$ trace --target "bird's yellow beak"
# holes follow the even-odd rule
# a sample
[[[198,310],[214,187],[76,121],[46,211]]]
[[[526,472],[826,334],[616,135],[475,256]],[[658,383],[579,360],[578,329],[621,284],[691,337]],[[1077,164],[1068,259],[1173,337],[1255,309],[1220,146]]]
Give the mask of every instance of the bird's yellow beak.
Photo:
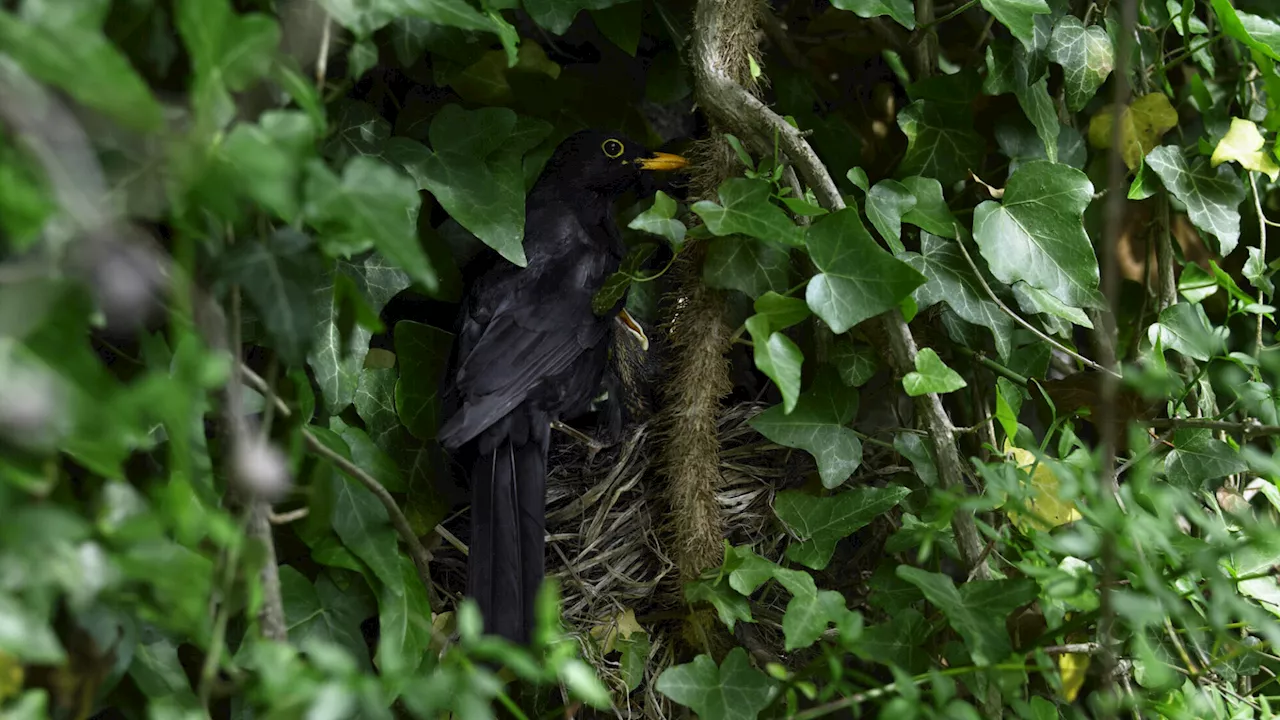
[[[616,320],[625,330],[635,338],[640,345],[642,350],[647,352],[649,348],[649,340],[646,333],[639,324],[624,308],[619,313]]]
[[[638,163],[642,169],[654,171],[664,171],[677,170],[688,166],[688,160],[682,156],[669,153],[656,152],[650,157],[641,159]]]

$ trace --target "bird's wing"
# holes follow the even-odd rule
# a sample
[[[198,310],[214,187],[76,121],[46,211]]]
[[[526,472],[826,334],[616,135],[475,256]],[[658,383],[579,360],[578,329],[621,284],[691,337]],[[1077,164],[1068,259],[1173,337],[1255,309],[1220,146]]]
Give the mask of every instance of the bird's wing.
[[[607,258],[595,253],[563,254],[557,259],[531,259],[529,267],[513,276],[509,287],[494,287],[477,305],[495,307],[488,313],[485,307],[472,308],[471,315],[487,319],[488,323],[465,319],[463,333],[478,339],[460,355],[453,379],[460,402],[458,410],[442,427],[437,438],[447,447],[457,447],[478,435],[524,401],[543,379],[560,375],[585,351],[603,340],[611,324],[595,315],[591,308],[591,297],[610,271]],[[570,232],[587,232],[570,215],[553,226],[559,237]]]

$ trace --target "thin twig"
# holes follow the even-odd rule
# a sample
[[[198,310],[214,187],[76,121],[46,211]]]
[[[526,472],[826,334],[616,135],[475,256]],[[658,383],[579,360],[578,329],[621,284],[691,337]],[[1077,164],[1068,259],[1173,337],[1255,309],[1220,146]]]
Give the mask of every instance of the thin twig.
[[[269,520],[272,525],[282,525],[291,523],[309,516],[309,507],[303,507],[294,510],[278,514],[273,512],[269,516]]]
[[[1144,421],[1138,421],[1143,425],[1158,429],[1204,429],[1234,433],[1239,433],[1245,436],[1254,437],[1280,435],[1280,426],[1263,424],[1255,418],[1247,418],[1242,421],[1226,421],[1201,418],[1169,418]]]
[[[315,75],[317,88],[323,95],[327,72],[327,64],[331,40],[332,26],[332,21],[327,10],[322,10],[323,16],[322,34],[318,54]]]
[[[427,570],[432,555],[422,544],[394,499],[381,483],[349,460],[325,446],[304,426],[300,431],[308,448],[317,454],[332,462],[345,473],[365,486],[375,494],[385,507],[395,529],[409,547],[422,580],[428,587],[430,582]],[[263,394],[267,401],[275,404],[282,416],[288,417],[292,411],[283,400],[271,393],[266,381],[242,363],[239,368],[247,383]],[[434,530],[440,537],[465,555],[469,554],[469,548],[449,531],[438,524]]]
[[[1004,312],[1015,321],[1030,331],[1039,338],[1061,352],[1093,369],[1120,377],[1118,373],[1072,350],[1043,332],[1011,310],[994,292],[981,273],[976,264],[961,241],[956,242],[972,270],[989,297]]]
[[[1267,225],[1256,180],[1257,173],[1252,171],[1247,172],[1254,197],[1255,211],[1258,215],[1260,240],[1259,238],[1260,257],[1265,264],[1267,252]],[[1256,330],[1256,347],[1259,354],[1263,346],[1263,316],[1260,312],[1257,317]],[[1260,296],[1263,289],[1258,288]]]

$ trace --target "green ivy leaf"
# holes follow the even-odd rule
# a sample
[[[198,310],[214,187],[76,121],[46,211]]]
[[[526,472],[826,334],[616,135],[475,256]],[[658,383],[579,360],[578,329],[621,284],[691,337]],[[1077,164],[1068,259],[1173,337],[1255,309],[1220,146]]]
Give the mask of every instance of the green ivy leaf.
[[[631,246],[617,271],[606,279],[605,283],[592,299],[593,312],[600,316],[612,311],[624,297],[628,297],[628,293],[633,283],[633,278],[642,277],[641,268],[656,251],[657,245],[650,243]]]
[[[882,180],[868,191],[866,201],[866,213],[872,224],[886,241],[891,251],[895,254],[902,253],[905,249],[901,241],[901,223],[904,215],[914,210],[918,200],[904,184],[894,180]],[[941,199],[941,190],[939,185],[939,199]]]
[[[721,666],[717,667],[714,661],[707,655],[698,655],[692,663],[671,667],[665,670],[656,682],[657,690],[678,703],[692,709],[697,717],[707,720],[755,720],[761,711],[768,706],[777,690],[775,681],[750,666],[745,649],[736,646],[729,652]]]
[[[932,449],[919,434],[912,432],[899,432],[894,439],[894,448],[909,461],[916,474],[925,485],[932,487],[939,484],[937,469]]]
[[[804,247],[804,236],[803,229],[795,225],[783,210],[770,202],[772,187],[768,181],[743,178],[732,178],[721,184],[718,193],[720,204],[701,200],[692,206],[692,211],[701,217],[710,231],[717,236],[741,234],[764,241],[782,249]]]
[[[804,358],[803,353],[792,340],[780,332],[771,331],[768,316],[757,314],[748,318],[745,325],[753,340],[754,360],[756,367],[776,384],[783,397],[784,413],[790,413],[795,408],[800,390],[801,368]]]
[[[1007,359],[1012,349],[1014,324],[1011,318],[991,299],[954,241],[946,240],[924,231],[921,235],[921,254],[907,253],[902,258],[929,280],[913,293],[921,311],[943,301],[965,321],[989,328],[992,333],[997,351],[1001,357]]]
[[[1109,76],[1114,66],[1114,53],[1110,37],[1102,27],[1095,25],[1086,28],[1082,22],[1073,15],[1067,14],[1060,18],[1055,25],[1049,49],[1049,58],[1063,68],[1065,93],[1068,108],[1073,112],[1081,111]]]
[[[660,236],[668,240],[675,252],[679,252],[683,245],[687,229],[684,224],[675,218],[677,210],[677,202],[660,190],[656,192],[652,206],[640,214],[629,223],[628,228]]]
[[[896,173],[900,177],[919,175],[935,178],[946,186],[966,179],[969,171],[980,168],[986,141],[972,129],[972,119],[967,112],[937,101],[919,100],[905,107],[897,116],[899,126],[908,139],[908,147]]]
[[[863,18],[869,18],[887,15],[908,30],[915,30],[915,13],[914,6],[911,0],[834,0],[833,5],[840,9],[850,11]]]
[[[422,583],[412,560],[400,555],[399,562],[402,581],[399,589],[384,585],[379,597],[379,636],[376,660],[380,672],[395,677],[416,671],[426,657],[432,638],[432,610],[426,589]]]
[[[754,303],[754,308],[757,314],[767,319],[769,332],[775,332],[793,326],[807,319],[812,314],[804,300],[783,295],[770,291],[757,298]]]
[[[523,246],[525,207],[525,187],[521,160],[526,152],[540,143],[550,133],[551,127],[542,121],[519,117],[510,109],[490,107],[468,112],[456,105],[447,105],[432,120],[429,132],[433,152],[411,140],[399,137],[389,143],[388,152],[414,177],[420,188],[428,190],[454,219],[511,262],[522,267],[526,264]]]
[[[863,527],[896,505],[911,492],[907,489],[893,484],[882,488],[863,486],[832,496],[822,497],[792,490],[783,491],[777,494],[774,508],[777,515],[800,541],[789,546],[786,552],[787,558],[814,570],[822,570],[827,566],[839,541]]]
[[[1185,489],[1196,490],[1206,489],[1208,481],[1243,472],[1249,468],[1247,462],[1227,444],[1213,437],[1212,431],[1206,429],[1176,430],[1172,441],[1175,448],[1165,457],[1164,469],[1169,482]]]
[[[136,72],[127,58],[98,28],[75,23],[22,22],[9,13],[0,11],[0,46],[33,77],[63,90],[84,105],[102,112],[137,130],[157,131],[163,123],[163,110],[146,83]]]
[[[281,228],[263,242],[244,241],[230,247],[224,259],[224,270],[229,280],[239,285],[247,298],[252,302],[270,337],[270,344],[287,363],[296,364],[303,362],[310,348],[315,324],[315,308],[311,296],[311,288],[315,278],[323,274],[323,266],[310,237],[289,228]]]
[[[394,443],[384,439],[384,444],[376,443],[364,429],[346,424],[339,417],[332,417],[330,421],[330,429],[337,433],[348,446],[352,462],[367,472],[390,492],[404,492],[409,488],[400,467],[384,447],[394,447]],[[394,371],[384,370],[371,371],[366,369],[365,374],[374,373],[390,373],[394,383]],[[360,405],[360,388],[357,392],[357,409]],[[398,430],[398,423],[393,430]]]
[[[525,0],[523,4],[530,17],[540,26],[556,35],[561,35],[566,32],[580,11],[587,10],[599,10],[610,7],[623,0]]]
[[[1045,162],[1033,162],[1023,166],[1009,178],[1002,204],[991,201],[984,202],[975,209],[974,236],[994,276],[1008,285],[1021,280],[1052,294],[1065,303],[1077,307],[1099,307],[1102,300],[1098,290],[1099,274],[1097,261],[1082,222],[1083,212],[1092,199],[1093,187],[1083,172],[1062,165]]]
[[[788,651],[806,648],[814,644],[832,623],[841,629],[842,637],[847,634],[852,638],[861,633],[861,617],[847,608],[845,597],[839,592],[828,590],[818,590],[812,577],[807,572],[781,568],[777,568],[774,576],[793,596],[786,607],[783,615],[784,647]]]
[[[952,627],[960,634],[969,650],[975,664],[985,666],[1004,661],[1012,650],[1005,624],[1006,618],[1013,610],[1034,600],[1037,594],[1037,584],[1031,579],[985,581],[970,581],[958,587],[945,575],[903,565],[897,568],[897,576],[919,587],[928,600],[946,615]]]
[[[594,11],[590,13],[600,31],[612,42],[631,57],[635,57],[642,32],[644,4],[638,0],[624,1],[610,7]]]
[[[347,650],[363,669],[371,670],[367,647],[359,625],[374,614],[375,608],[372,595],[361,578],[345,591],[338,588],[328,573],[322,573],[314,585],[293,566],[282,566],[279,571],[281,592],[287,627],[291,642],[301,644],[318,640],[333,643]]]
[[[750,238],[727,237],[711,239],[703,265],[703,280],[711,288],[738,290],[753,298],[769,291],[782,292],[787,289],[790,277],[790,260],[788,251]]]
[[[30,663],[56,665],[66,661],[66,654],[48,620],[40,617],[20,599],[0,591],[0,611],[7,620],[0,629],[0,649],[13,658]]]
[[[716,579],[701,579],[686,583],[684,590],[685,601],[691,604],[706,602],[715,608],[721,621],[732,631],[737,621],[754,622],[750,610],[750,605],[745,597],[732,588]]]
[[[350,160],[344,168],[340,181],[319,160],[308,164],[306,215],[310,223],[320,231],[322,245],[334,244],[337,254],[349,255],[374,247],[386,258],[400,267],[416,282],[431,292],[438,287],[437,277],[418,239],[416,222],[421,200],[412,181],[381,161],[359,155]]]
[[[775,563],[758,555],[748,546],[729,547],[726,540],[726,556],[722,568],[722,573],[728,573],[730,587],[744,596],[751,595],[770,579],[774,578],[779,566]]]
[[[767,438],[783,446],[805,450],[815,457],[824,487],[834,488],[846,481],[862,461],[862,445],[856,434],[846,426],[857,413],[858,394],[827,375],[821,375],[810,390],[799,397],[793,409],[789,413],[784,404],[772,407],[751,419],[750,425]]]
[[[336,165],[348,163],[352,157],[363,156],[383,157],[392,129],[390,123],[371,105],[361,101],[345,100],[337,103],[329,121],[334,130],[322,147],[323,154]]]
[[[360,371],[358,383],[353,400],[357,413],[364,422],[370,438],[376,446],[389,451],[394,445],[396,436],[401,424],[396,411],[395,402],[398,373],[395,368],[364,368]]]
[[[824,217],[810,227],[807,240],[810,256],[821,273],[810,280],[806,292],[807,305],[832,328],[833,332],[842,333],[861,322],[894,308],[917,287],[925,282],[924,276],[879,247],[863,225],[856,209],[848,208]]]
[[[858,656],[869,661],[891,666],[895,665],[913,671],[925,668],[929,663],[927,644],[929,636],[929,623],[917,610],[901,605],[894,605],[896,611],[891,620],[865,629],[851,649]]]
[[[874,349],[866,345],[857,343],[846,337],[838,337],[832,350],[831,361],[838,371],[841,381],[848,387],[859,387],[867,382],[879,370],[879,359]]]
[[[1239,178],[1229,165],[1221,165],[1215,169],[1211,168],[1208,158],[1198,157],[1190,164],[1179,148],[1174,146],[1161,146],[1152,150],[1145,158],[1146,164],[1158,175],[1164,186],[1186,205],[1190,219],[1197,228],[1218,238],[1220,254],[1225,257],[1233,251],[1238,243],[1240,231],[1239,207],[1246,197],[1246,192]]]
[[[428,325],[402,320],[394,329],[397,359],[400,366],[400,377],[395,389],[395,407],[401,421],[411,434],[421,440],[428,441],[434,439],[439,425],[441,409],[438,395],[453,339],[452,334]]]
[[[408,275],[375,253],[358,262],[335,261],[333,270],[322,275],[312,296],[316,309],[315,341],[307,362],[312,366],[328,413],[336,414],[353,402],[372,332],[350,320],[354,315],[350,307],[353,302],[364,302],[375,315],[398,293],[411,285]],[[356,288],[356,297],[352,297],[344,288]],[[343,276],[352,283],[338,282]]]
[[[938,180],[930,177],[913,176],[902,179],[902,184],[915,199],[914,205],[903,214],[902,221],[909,223],[940,237],[955,239],[959,237],[957,220],[950,210],[945,200],[942,187]]]
[[[1280,61],[1280,24],[1254,14],[1235,10],[1229,0],[1211,0],[1211,4],[1224,32],[1231,37],[1243,43],[1274,61]]]
[[[398,564],[400,557],[396,537],[385,508],[372,491],[340,472],[335,471],[331,475],[334,504],[331,522],[334,530],[347,548],[365,563],[382,583],[396,593],[404,593],[403,577]],[[340,445],[344,455],[349,457],[349,452],[340,438],[326,430],[312,426],[311,430],[316,436],[331,435],[330,443]]]
[[[1176,303],[1160,312],[1159,321],[1148,328],[1148,339],[1153,345],[1158,342],[1162,348],[1174,350],[1193,359],[1206,362],[1213,356],[1223,351],[1223,332],[1213,330],[1202,306],[1198,304]]]
[[[1021,40],[1028,50],[1036,45],[1035,31],[1035,14],[1050,14],[1051,10],[1045,0],[981,0],[982,6],[1008,28],[1014,36]]]
[[[261,203],[287,222],[295,221],[299,211],[298,182],[304,160],[314,154],[315,129],[309,116],[299,111],[267,111],[261,116],[257,124],[238,123],[219,147],[237,182],[248,196]]]
[[[916,370],[907,374],[902,381],[904,389],[909,396],[914,397],[932,393],[945,394],[967,386],[967,382],[957,373],[943,363],[934,350],[926,347],[920,349],[916,357]]]
[[[228,0],[203,0],[199,2],[183,2],[175,6],[174,22],[190,54],[197,83],[210,83],[234,92],[244,90],[266,74],[281,38],[280,29],[274,18],[258,13],[235,14]]]
[[[1010,164],[1008,174],[1011,175],[1028,162],[1048,159],[1045,147],[1036,129],[1023,119],[1011,116],[1000,120],[996,126],[995,135],[1000,151],[1010,159]],[[1087,159],[1087,151],[1083,136],[1074,128],[1059,124],[1057,147],[1058,162],[1077,169],[1084,169]]]

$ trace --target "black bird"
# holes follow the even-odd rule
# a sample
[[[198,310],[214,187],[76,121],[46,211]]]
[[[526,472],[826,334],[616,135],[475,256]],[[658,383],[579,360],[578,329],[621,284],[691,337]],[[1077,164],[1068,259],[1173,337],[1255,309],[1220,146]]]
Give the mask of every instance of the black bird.
[[[625,192],[653,185],[643,181],[647,171],[679,169],[686,163],[682,156],[650,152],[623,136],[583,130],[559,144],[527,198],[524,247],[528,263],[524,269],[498,258],[471,282],[462,304],[451,367],[446,376],[444,405],[447,417],[437,435],[444,448],[471,457],[471,537],[467,593],[479,603],[487,632],[527,644],[534,621],[534,601],[544,575],[546,464],[551,424],[584,413],[600,389],[615,321],[630,322],[620,303],[602,316],[593,311],[592,298],[618,267],[626,250],[613,216],[614,201]],[[630,323],[645,344],[640,326]]]

